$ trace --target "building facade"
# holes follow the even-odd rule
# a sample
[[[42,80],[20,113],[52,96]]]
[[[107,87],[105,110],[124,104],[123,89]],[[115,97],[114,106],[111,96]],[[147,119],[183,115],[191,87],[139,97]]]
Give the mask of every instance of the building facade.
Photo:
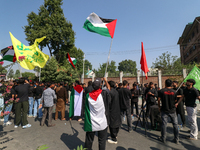
[[[189,23],[186,25],[181,37],[179,38],[178,43],[180,47],[181,64],[182,62],[184,65],[195,62],[198,63],[200,62],[200,17],[196,17],[193,22]]]

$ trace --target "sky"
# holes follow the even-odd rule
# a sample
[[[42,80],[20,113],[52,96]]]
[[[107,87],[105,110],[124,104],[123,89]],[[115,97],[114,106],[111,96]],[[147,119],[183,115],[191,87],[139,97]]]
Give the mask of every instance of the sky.
[[[138,70],[140,68],[141,46],[141,42],[143,42],[149,69],[154,61],[163,53],[168,51],[172,53],[172,55],[180,56],[179,46],[177,44],[178,40],[182,33],[187,23],[194,21],[195,17],[200,16],[200,1],[198,0],[189,1],[185,0],[170,0],[166,1],[156,0],[148,1],[150,0],[100,0],[64,0],[62,7],[66,19],[72,23],[75,34],[75,46],[81,49],[85,54],[85,59],[89,60],[94,68],[98,69],[99,65],[106,62],[111,42],[111,38],[102,36],[97,34],[86,31],[83,27],[84,22],[90,13],[94,12],[101,17],[111,19],[117,19],[117,22],[111,52],[110,61],[113,59],[118,67],[118,63],[126,59],[136,61]],[[8,46],[12,45],[11,40],[9,35],[9,31],[20,41],[24,44],[28,45],[24,31],[23,26],[28,25],[27,16],[31,11],[38,13],[39,7],[45,2],[42,0],[1,0],[0,11],[0,50]],[[44,48],[43,52],[49,54],[48,48]],[[18,65],[13,65],[14,70],[18,69]],[[23,72],[29,70],[22,69]],[[5,62],[5,64],[9,64],[9,62]]]

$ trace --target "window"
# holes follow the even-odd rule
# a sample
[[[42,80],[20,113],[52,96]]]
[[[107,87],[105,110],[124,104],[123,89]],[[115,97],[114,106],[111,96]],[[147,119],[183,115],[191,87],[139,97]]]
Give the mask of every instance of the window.
[[[186,55],[187,55],[188,58],[189,54],[188,51]]]
[[[193,31],[192,35],[192,39],[194,37],[195,33]]]
[[[189,51],[190,55],[192,52],[192,47]]]
[[[194,46],[193,44],[193,50],[197,49],[196,48],[195,44]]]
[[[192,41],[190,40],[192,39],[188,39],[188,42]]]
[[[194,62],[197,62],[198,60],[196,56],[194,59]]]

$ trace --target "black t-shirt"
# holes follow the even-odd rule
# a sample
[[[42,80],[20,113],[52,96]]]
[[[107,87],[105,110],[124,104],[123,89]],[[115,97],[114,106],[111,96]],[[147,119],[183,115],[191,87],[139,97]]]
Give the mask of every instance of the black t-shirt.
[[[198,91],[193,87],[190,89],[186,88],[185,90],[184,88],[183,94],[185,98],[185,105],[189,107],[196,107],[196,100],[199,95]]]
[[[129,101],[131,98],[131,91],[129,89],[125,88],[122,88],[118,90],[119,95],[119,99],[120,105],[121,110],[125,110],[130,107],[130,102]]]
[[[131,101],[136,102],[138,102],[139,90],[135,89],[136,90],[131,89],[131,96],[132,96]],[[132,95],[133,93],[134,95],[133,97]]]
[[[165,89],[160,89],[162,90],[158,91],[158,97],[162,98],[161,99],[162,104],[161,111],[168,113],[174,113],[176,111],[175,102],[177,95],[176,96],[176,91],[172,89],[167,88],[163,88]]]
[[[176,91],[177,91],[176,94],[177,96],[180,95],[182,96],[183,95],[183,91],[180,87],[178,91],[177,90],[179,88],[172,88]],[[176,100],[178,101],[180,98],[177,97]]]
[[[19,97],[19,102],[28,101],[28,97],[29,89],[30,85],[28,84],[21,84],[17,86],[16,85],[15,89],[17,96],[18,99]]]

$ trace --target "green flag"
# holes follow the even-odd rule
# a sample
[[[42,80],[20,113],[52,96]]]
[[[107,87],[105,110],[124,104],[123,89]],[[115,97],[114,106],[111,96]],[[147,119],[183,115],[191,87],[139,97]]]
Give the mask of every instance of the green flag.
[[[200,69],[196,66],[194,66],[194,67],[190,72],[186,78],[184,80],[185,83],[188,79],[194,79],[196,83],[194,86],[196,89],[200,90]]]

